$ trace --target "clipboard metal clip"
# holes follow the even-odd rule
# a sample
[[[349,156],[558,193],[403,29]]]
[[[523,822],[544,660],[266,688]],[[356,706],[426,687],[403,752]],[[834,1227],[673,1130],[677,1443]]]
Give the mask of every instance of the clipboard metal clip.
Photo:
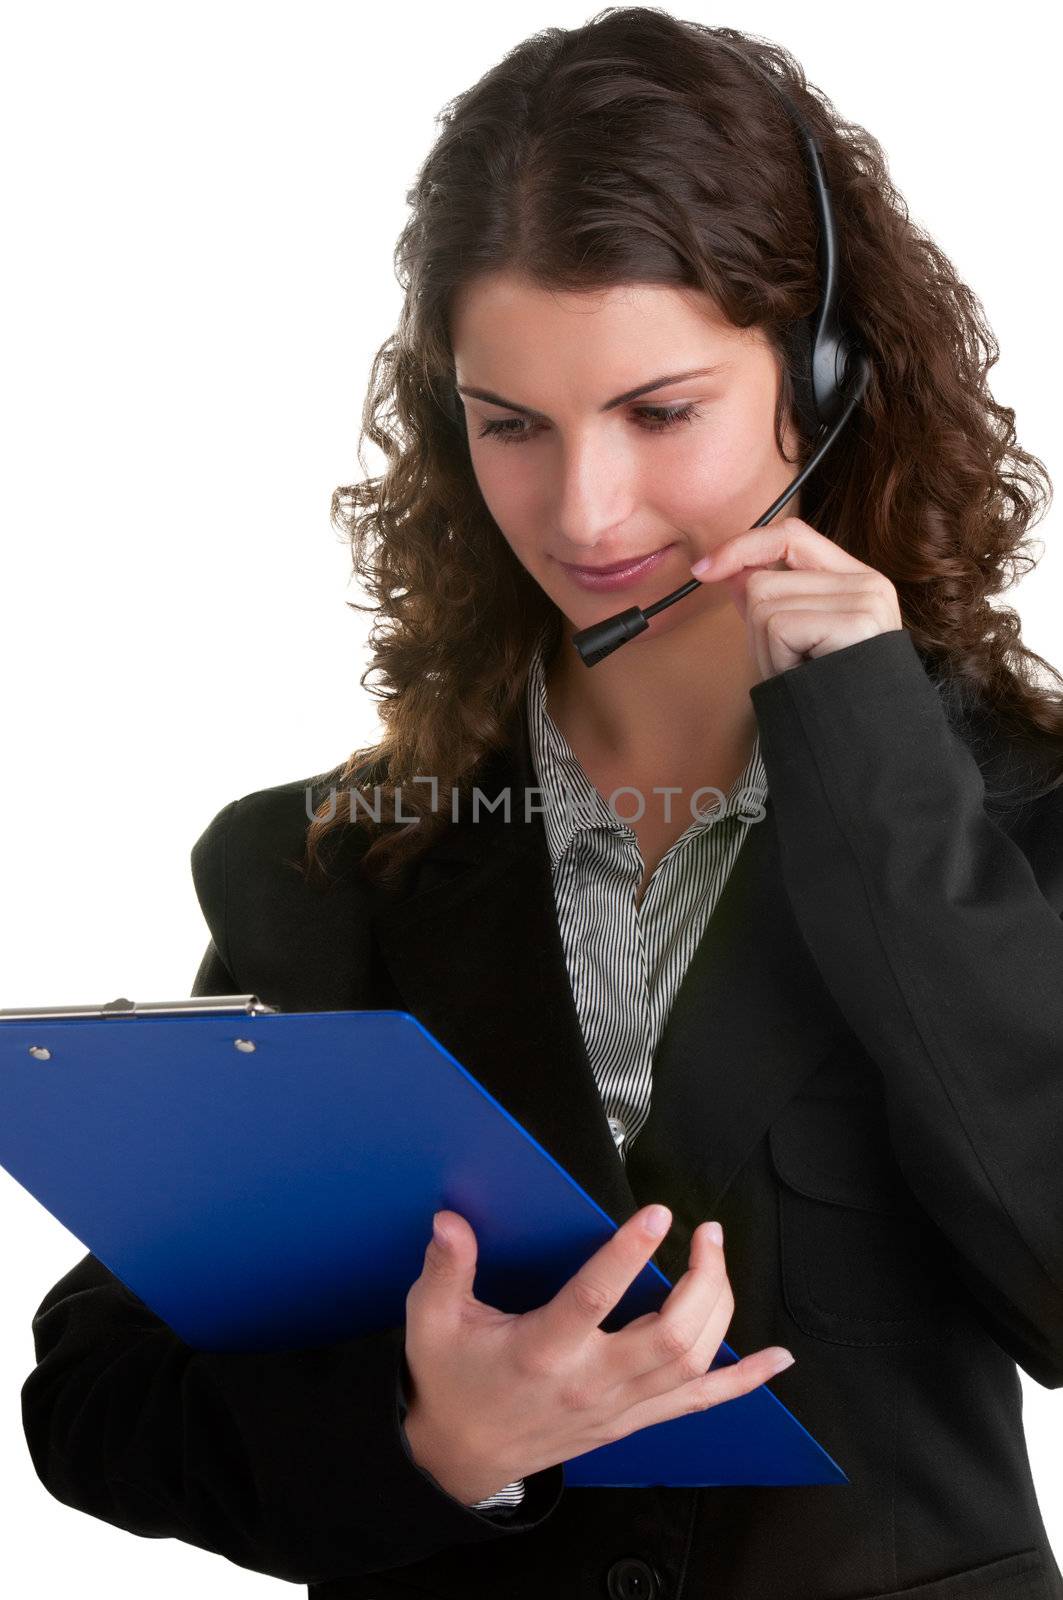
[[[0,1020],[136,1016],[140,1015],[207,1014],[225,1013],[254,1014],[276,1013],[277,1008],[263,1002],[253,994],[229,996],[200,996],[186,1000],[137,1003],[123,996],[99,1006],[55,1007],[20,1009],[0,1009]]]

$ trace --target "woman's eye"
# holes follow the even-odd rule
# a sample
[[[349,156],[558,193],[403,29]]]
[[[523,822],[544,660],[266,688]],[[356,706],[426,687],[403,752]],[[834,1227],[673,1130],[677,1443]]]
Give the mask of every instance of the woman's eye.
[[[697,407],[693,402],[674,407],[646,406],[635,408],[633,414],[638,420],[637,425],[648,432],[663,432],[681,422],[691,422],[700,415]],[[536,430],[520,417],[487,421],[479,431],[479,437],[493,437],[504,442],[523,442],[532,436]]]

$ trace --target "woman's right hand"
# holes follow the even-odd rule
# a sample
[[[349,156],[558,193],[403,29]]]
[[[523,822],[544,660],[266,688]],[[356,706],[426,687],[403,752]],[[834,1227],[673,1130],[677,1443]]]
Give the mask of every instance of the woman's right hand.
[[[404,1425],[412,1456],[454,1497],[471,1506],[511,1482],[665,1420],[707,1408],[750,1391],[792,1363],[790,1352],[771,1346],[709,1372],[735,1309],[722,1249],[704,1222],[692,1235],[689,1269],[672,1289],[660,1310],[637,1318],[615,1333],[604,1333],[599,1326],[638,1275],[672,1224],[668,1208],[647,1206],[631,1216],[546,1304],[522,1314],[507,1314],[477,1299],[473,1293],[478,1243],[469,1221],[453,1210],[438,1213],[448,1242],[429,1241],[422,1271],[407,1294],[405,1353],[410,1403]],[[646,1225],[652,1212],[663,1212],[664,1229],[651,1234]]]

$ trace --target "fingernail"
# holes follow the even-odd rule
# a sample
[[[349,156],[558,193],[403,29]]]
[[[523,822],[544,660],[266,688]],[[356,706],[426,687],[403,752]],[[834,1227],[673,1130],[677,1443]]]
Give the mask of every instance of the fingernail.
[[[433,1215],[433,1234],[437,1242],[441,1245],[445,1247],[449,1241],[446,1233],[439,1222],[439,1212]]]
[[[722,1245],[723,1241],[723,1232],[721,1224],[717,1221],[710,1221],[707,1225],[707,1233],[716,1245]]]
[[[644,1219],[644,1225],[648,1234],[657,1237],[663,1236],[667,1231],[670,1224],[670,1214],[665,1206],[653,1205],[648,1210]]]
[[[712,554],[704,556],[691,565],[690,569],[693,575],[700,576],[708,570],[712,562]]]
[[[776,1374],[786,1369],[794,1364],[795,1359],[791,1352],[781,1348],[773,1353],[772,1373]]]

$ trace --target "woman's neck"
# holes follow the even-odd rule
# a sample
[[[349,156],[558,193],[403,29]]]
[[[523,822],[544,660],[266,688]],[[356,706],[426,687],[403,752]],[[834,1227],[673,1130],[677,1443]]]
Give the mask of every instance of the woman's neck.
[[[757,724],[748,693],[758,677],[749,656],[745,621],[734,606],[727,604],[656,635],[651,628],[589,670],[573,648],[563,645],[545,665],[547,710],[579,760],[590,765],[645,778],[657,772],[663,785],[737,752],[751,750]]]

